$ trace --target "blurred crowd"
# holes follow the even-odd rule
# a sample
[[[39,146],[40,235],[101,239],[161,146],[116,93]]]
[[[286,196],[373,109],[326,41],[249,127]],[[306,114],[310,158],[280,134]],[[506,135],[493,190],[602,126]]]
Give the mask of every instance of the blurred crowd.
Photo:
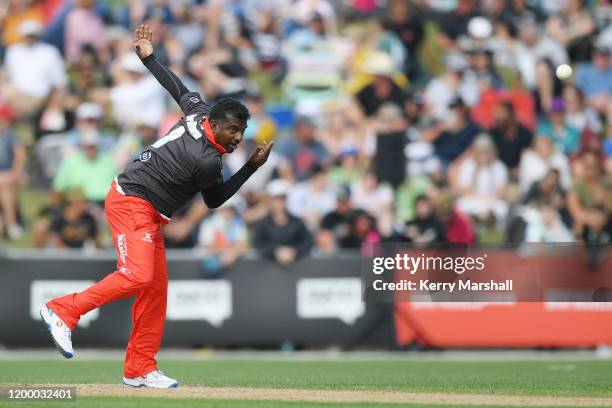
[[[211,103],[227,95],[243,100],[253,114],[239,150],[223,158],[225,178],[240,168],[255,144],[275,139],[276,143],[271,159],[220,210],[208,211],[199,196],[175,215],[164,231],[168,247],[207,249],[206,267],[213,271],[226,267],[251,248],[285,266],[310,253],[331,254],[343,249],[358,249],[363,242],[609,242],[612,235],[612,8],[606,0],[8,0],[1,3],[0,140],[0,236],[36,247],[73,248],[110,246],[103,214],[104,199],[112,180],[141,150],[166,133],[181,113],[132,51],[132,30],[141,22],[153,27],[156,58],[179,75],[189,89],[200,91]],[[45,198],[25,203],[26,197]]]

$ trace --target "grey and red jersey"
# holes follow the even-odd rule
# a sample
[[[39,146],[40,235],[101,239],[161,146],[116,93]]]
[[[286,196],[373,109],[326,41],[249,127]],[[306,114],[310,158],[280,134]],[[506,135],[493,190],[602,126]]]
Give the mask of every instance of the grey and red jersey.
[[[118,185],[124,194],[136,196],[147,200],[165,217],[170,218],[172,214],[200,192],[209,207],[217,207],[233,195],[257,168],[248,163],[228,180],[224,183],[221,176],[223,147],[217,144],[211,132],[205,129],[204,122],[208,117],[211,107],[197,92],[189,92],[175,75],[163,66],[151,55],[143,60],[144,64],[178,103],[185,115],[168,133],[144,150],[137,159],[130,163],[117,179]]]

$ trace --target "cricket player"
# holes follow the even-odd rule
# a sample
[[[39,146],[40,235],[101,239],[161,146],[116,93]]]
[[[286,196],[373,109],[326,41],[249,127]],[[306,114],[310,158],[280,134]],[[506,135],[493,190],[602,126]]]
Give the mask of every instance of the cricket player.
[[[241,141],[250,115],[246,107],[234,98],[221,99],[211,107],[198,93],[188,91],[176,75],[160,64],[153,54],[152,33],[148,26],[142,24],[134,31],[134,49],[147,68],[180,106],[185,116],[163,137],[147,148],[113,181],[105,202],[105,213],[109,223],[118,257],[117,270],[84,291],[56,298],[41,307],[40,314],[53,341],[62,355],[68,359],[74,356],[71,335],[82,315],[107,303],[131,296],[136,297],[132,310],[133,327],[126,351],[123,383],[134,387],[175,388],[179,382],[166,376],[159,370],[155,359],[163,334],[166,311],[168,281],[165,250],[161,225],[168,223],[173,213],[200,192],[209,208],[217,208],[233,195],[256,170],[266,162],[273,144],[269,143],[257,147],[243,167],[225,182],[221,179],[222,154],[233,152]]]

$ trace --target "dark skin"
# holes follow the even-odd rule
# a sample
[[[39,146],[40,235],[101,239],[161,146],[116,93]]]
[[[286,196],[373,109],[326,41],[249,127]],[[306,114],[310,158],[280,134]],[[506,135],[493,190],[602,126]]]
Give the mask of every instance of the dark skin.
[[[209,120],[212,132],[217,142],[225,149],[227,153],[231,153],[236,149],[243,138],[244,131],[247,127],[247,123],[239,120],[231,115],[227,115],[223,120]],[[138,56],[143,59],[153,54],[152,31],[148,25],[139,25],[134,32],[134,48]],[[257,146],[248,159],[249,162],[258,167],[264,164],[268,158],[274,142],[263,142],[265,144]]]

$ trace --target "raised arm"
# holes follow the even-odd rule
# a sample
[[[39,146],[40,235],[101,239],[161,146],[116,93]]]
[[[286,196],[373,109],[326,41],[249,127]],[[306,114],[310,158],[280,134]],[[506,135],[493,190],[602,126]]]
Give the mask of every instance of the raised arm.
[[[180,107],[181,97],[189,91],[178,77],[171,71],[160,63],[155,57],[153,53],[152,36],[152,32],[148,25],[139,25],[134,32],[134,48],[143,63],[159,82],[170,94]]]

